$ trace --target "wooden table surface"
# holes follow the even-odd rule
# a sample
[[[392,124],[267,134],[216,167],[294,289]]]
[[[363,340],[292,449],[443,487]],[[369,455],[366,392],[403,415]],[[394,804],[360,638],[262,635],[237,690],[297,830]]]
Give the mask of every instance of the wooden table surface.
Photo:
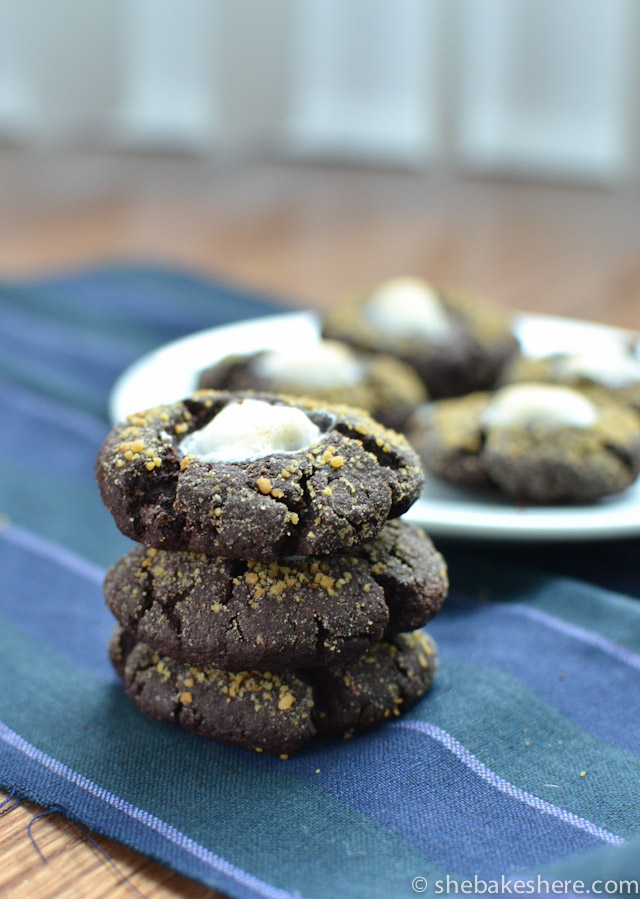
[[[124,155],[39,156],[4,150],[0,155],[0,279],[22,279],[104,261],[150,261],[221,276],[281,298],[286,305],[318,307],[332,303],[343,295],[395,274],[412,274],[465,287],[496,300],[507,308],[562,314],[640,330],[640,198],[635,190],[594,189],[347,168]],[[0,864],[0,896],[12,899],[131,897],[200,899],[219,895],[110,840],[92,835],[56,814],[37,817],[43,810],[28,802],[17,804],[0,794]]]

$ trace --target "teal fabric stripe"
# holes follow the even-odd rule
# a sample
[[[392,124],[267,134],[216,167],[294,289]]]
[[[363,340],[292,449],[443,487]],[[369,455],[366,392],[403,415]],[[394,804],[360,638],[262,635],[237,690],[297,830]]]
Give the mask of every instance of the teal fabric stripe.
[[[553,588],[545,587],[539,590],[535,596],[530,599],[528,604],[556,618],[609,640],[636,653],[640,653],[640,603],[607,591],[577,582],[559,580]],[[579,591],[579,601],[576,601],[576,595]]]
[[[492,673],[489,671],[488,681],[484,685],[483,689],[484,697],[491,696],[495,691],[495,685],[491,681]],[[609,763],[609,770],[612,770],[615,781],[619,781],[624,770],[624,767],[617,769]],[[478,673],[474,671],[472,675],[468,675],[468,679],[475,684],[479,683]],[[104,637],[96,636],[97,644],[100,647],[102,639],[106,642],[107,635],[105,631]],[[461,696],[465,695],[462,686],[453,691],[456,694]],[[517,783],[521,783],[522,781],[520,772],[515,778],[511,778]],[[605,795],[610,794],[610,787],[605,784]],[[544,720],[547,720],[549,712],[545,711],[542,716]],[[522,702],[522,706],[531,706],[531,701]],[[465,710],[462,717],[467,718],[469,714],[469,710]],[[551,789],[559,787],[561,784],[552,784],[548,791]],[[50,586],[53,582],[50,575],[46,577]],[[545,801],[553,801],[554,797],[552,793]],[[492,719],[495,717],[491,709],[488,716]],[[587,795],[592,799],[594,798],[588,790]],[[513,698],[513,688],[511,687],[509,691]],[[570,746],[570,740],[565,739],[563,742],[567,742]],[[446,644],[442,649],[446,654]],[[577,780],[577,772],[574,771],[574,776]],[[100,610],[103,614],[105,612],[100,606]],[[593,777],[593,771],[591,771],[589,776]],[[557,767],[555,761],[553,764],[554,768]],[[33,565],[31,563],[29,568],[33,569]],[[585,755],[583,750],[582,756],[584,759]],[[475,705],[475,699],[471,706]],[[485,729],[485,738],[486,736],[486,727]],[[442,614],[446,616],[446,612]],[[540,793],[540,791],[534,791],[535,792]],[[598,803],[602,800],[598,799]],[[98,608],[97,603],[95,608]]]
[[[28,743],[0,722],[0,741],[3,751],[3,761],[12,774],[16,793],[28,795],[33,789],[25,767],[25,760],[38,772],[46,783],[46,796],[50,808],[63,814],[72,808],[82,808],[82,820],[98,833],[105,832],[117,837],[123,835],[138,843],[148,856],[167,861],[175,868],[182,871],[185,855],[188,860],[189,873],[196,871],[200,879],[206,884],[237,896],[258,897],[262,899],[293,899],[294,894],[271,885],[236,867],[166,823],[99,786]]]
[[[273,305],[260,298],[219,283],[214,285],[181,273],[140,267],[124,269],[117,267],[102,269],[20,287],[13,285],[0,286],[0,297],[9,329],[0,332],[0,375],[65,403],[106,418],[106,402],[110,388],[120,372],[143,353],[192,331],[273,311]]]
[[[37,628],[41,628],[43,639],[54,632],[57,624],[68,640],[72,631],[78,630],[78,648],[76,652],[78,660],[90,668],[92,664],[92,653],[101,655],[101,649],[106,641],[110,628],[109,617],[103,607],[97,601],[84,609],[81,602],[75,611],[70,610],[71,616],[66,624],[64,620],[58,621],[55,615],[52,620],[48,620],[46,607],[31,620]],[[605,799],[612,795],[612,789],[628,771],[626,760],[622,756],[617,768],[614,759],[608,757],[607,772],[611,778],[611,782],[600,783],[597,767],[590,770],[589,788],[581,784],[581,794],[589,800],[593,802],[594,796],[592,787],[600,788],[603,792]],[[51,570],[46,574],[42,572],[50,586],[50,591],[54,589],[56,582],[55,557],[52,561],[42,560],[35,557],[28,564],[29,569],[37,573],[39,564],[45,563]],[[75,570],[62,570],[59,576],[63,578],[60,583],[60,589],[71,595],[79,592],[71,586],[76,575]],[[546,792],[551,795],[546,798],[544,790],[537,789],[537,785],[530,789],[545,801],[557,804],[558,800],[553,794],[561,785],[557,783],[549,785],[545,783]],[[492,682],[495,676],[492,671],[488,671],[483,689],[485,696],[495,696],[495,684]],[[593,748],[582,745],[580,751],[583,759],[589,754],[593,759],[594,753]],[[523,773],[519,770],[515,775],[511,774],[511,779],[516,783],[523,784]],[[15,612],[16,620],[19,620],[20,612],[23,607],[23,600],[18,597]],[[529,768],[536,754],[536,747],[532,747],[528,754]],[[476,699],[472,697],[472,708],[464,710],[461,717],[465,720],[472,710]],[[563,735],[562,743],[566,743],[570,746],[574,746],[570,735]],[[560,760],[554,759],[550,763],[555,770],[561,767]],[[607,826],[621,827],[622,822],[618,819],[612,824],[607,821]],[[480,682],[478,672],[474,671],[472,676],[474,684]],[[614,813],[618,811],[619,798],[615,800],[613,809]],[[454,728],[458,723],[454,721],[452,727],[447,721],[446,726],[455,733]],[[575,810],[574,799],[566,803],[568,807]],[[521,705],[529,707],[533,704],[529,698]],[[94,582],[95,576],[92,570],[87,580]],[[603,796],[596,796],[598,804],[603,805]],[[574,769],[573,778],[579,782],[579,774]],[[579,809],[580,813],[590,814],[588,804],[584,811]],[[548,716],[548,710],[544,710],[541,715],[545,720]],[[95,624],[91,622],[98,612],[99,619]],[[459,673],[455,665],[450,665],[454,673]],[[498,776],[504,776],[504,771],[498,770]],[[458,688],[456,692],[463,696],[462,690]],[[508,691],[513,695],[513,685]],[[635,762],[636,770],[638,766],[637,758]],[[20,542],[14,548],[19,549]],[[80,572],[81,580],[85,576]],[[434,694],[437,696],[437,686]],[[65,586],[68,580],[69,587]],[[344,799],[344,790],[341,794]],[[79,627],[75,627],[77,621]],[[578,732],[579,737],[583,735]],[[558,729],[556,724],[556,733]],[[598,822],[602,821],[601,817]]]
[[[560,539],[550,542],[511,541],[502,543],[497,554],[495,542],[477,541],[442,540],[442,545],[455,561],[461,555],[474,570],[478,564],[479,570],[489,560],[498,559],[505,568],[533,572],[551,579],[555,577],[564,577],[595,585],[616,593],[640,598],[640,580],[637,575],[638,538],[629,537],[624,539],[579,541]]]
[[[64,358],[74,357],[80,360],[96,360],[109,368],[126,365],[139,346],[139,340],[131,333],[123,332],[114,337],[96,330],[95,324],[89,329],[72,320],[60,322],[52,318],[49,311],[43,317],[35,318],[21,303],[13,308],[5,308],[3,315],[3,335],[25,351],[54,353]]]
[[[445,541],[438,541],[449,562],[453,591],[490,601],[511,603],[525,601],[559,618],[601,634],[637,652],[640,648],[640,603],[628,596],[587,583],[574,577],[552,577],[533,568],[512,565],[508,562],[498,562],[500,554],[482,553],[467,548],[463,551]],[[582,551],[586,557],[607,558],[608,544],[583,545]],[[627,543],[635,548],[636,553],[640,553],[638,540]],[[638,591],[640,587],[640,576],[635,581]]]
[[[184,272],[141,265],[125,267],[116,264],[20,285],[0,284],[3,306],[28,311],[35,322],[41,318],[69,324],[84,331],[86,339],[107,336],[131,342],[137,355],[171,338],[226,322],[255,316],[272,311],[280,304],[265,295],[259,296],[218,280],[211,282]]]
[[[235,865],[279,887],[296,890],[300,865],[308,865],[318,876],[318,896],[346,895],[353,887],[353,895],[367,895],[373,873],[389,891],[386,895],[400,895],[410,880],[409,872],[428,872],[430,876],[444,876],[444,870],[419,851],[317,788],[287,775],[287,763],[276,761],[277,771],[269,764],[247,764],[246,753],[181,732],[178,728],[144,719],[116,685],[93,677],[53,651],[5,624],[0,631],[0,654],[9,657],[8,681],[24,685],[24,701],[17,707],[12,695],[0,693],[0,720],[34,746],[46,751],[55,744],[57,759],[117,795],[161,818]],[[55,683],[51,678],[52,669],[58,673]],[[360,882],[368,886],[356,892]],[[315,761],[307,762],[311,772]]]
[[[640,894],[640,837],[619,848],[609,847],[559,861],[552,865],[544,867],[541,871],[535,872],[535,876],[541,876],[548,880],[580,881],[589,886],[595,883],[595,888],[599,895],[625,895],[636,896]]]
[[[505,684],[499,673],[466,664],[462,669],[459,662],[445,660],[429,703],[429,721],[452,733],[473,751],[478,734],[460,729],[460,721],[473,720],[473,710],[494,700],[496,708],[485,710],[490,720],[502,720],[500,690],[504,690],[506,702],[521,693],[516,709],[527,709],[525,722],[520,726],[509,723],[509,735],[520,735],[518,755],[526,762],[525,769],[504,770],[501,758],[498,773],[551,803],[564,805],[589,818],[591,802],[606,810],[611,805],[610,797],[614,797],[613,809],[608,812],[615,815],[625,805],[615,788],[628,775],[630,767],[634,767],[640,778],[640,760],[631,758],[625,753],[613,753],[607,748],[606,774],[603,781],[602,748],[597,741],[590,741],[586,733],[563,720],[559,712],[552,717],[550,708],[522,686],[509,681]],[[82,580],[94,581],[94,573],[88,579],[80,572],[65,570],[58,564],[55,556],[43,559],[38,557],[37,547],[22,550],[19,542],[4,564],[7,572],[14,559],[20,564],[21,553],[26,553],[24,566],[36,576],[43,565],[42,578],[47,581],[50,590],[59,589],[61,595],[74,596],[87,589]],[[61,621],[61,630],[73,628],[75,621],[79,622],[79,647],[81,652],[99,653],[108,636],[110,617],[97,598],[91,602],[81,602],[76,610],[71,608],[68,625]],[[578,785],[578,795],[567,797],[558,794],[565,784],[554,781],[530,782],[524,779],[538,765],[542,766],[542,778],[548,769],[571,772],[568,780]],[[545,745],[544,734],[538,732],[537,717],[559,735],[558,746],[567,748],[571,758],[559,757],[557,747],[554,760],[536,758],[539,747]],[[464,700],[464,704],[453,717],[452,699],[448,697],[446,709],[450,718],[437,720],[437,702],[443,679],[448,676],[456,680],[448,692]],[[56,617],[49,622],[45,606],[30,623],[40,628],[43,640],[55,630]],[[598,818],[598,824],[626,833],[633,824],[633,807],[629,807],[631,820]],[[583,767],[589,759],[589,782],[580,779],[573,756],[577,754]],[[15,615],[18,622],[24,601],[19,598],[15,607]],[[451,644],[444,642],[440,647],[445,659]],[[587,800],[587,805],[575,807],[576,800]],[[482,737],[484,741],[484,717],[478,717],[483,726]],[[478,754],[486,759],[483,745]],[[89,638],[95,633],[95,649]],[[417,716],[422,705],[409,716]],[[507,762],[514,758],[512,751],[507,757]],[[445,610],[441,616],[446,619],[449,613]],[[464,686],[468,681],[475,690]],[[73,587],[74,580],[81,582]]]
[[[432,633],[448,650],[452,659],[483,664],[488,657],[493,667],[522,683],[580,727],[597,738],[631,752],[640,751],[640,695],[637,690],[640,656],[597,634],[579,629],[524,603],[474,603],[454,596],[449,599],[446,613],[433,622]],[[468,616],[475,612],[478,616],[478,624],[482,631],[482,640],[478,641],[476,632],[463,626]],[[549,659],[547,665],[531,664],[532,658]]]
[[[32,426],[40,431],[42,427],[50,428],[67,434],[79,441],[85,441],[90,448],[101,445],[110,428],[102,418],[88,415],[70,406],[44,397],[38,392],[26,389],[11,381],[4,379],[0,381],[0,400],[4,407],[8,417],[13,416],[14,429],[26,427],[28,422],[32,422]],[[26,418],[25,422],[21,421],[22,417]]]
[[[89,482],[83,485],[71,479],[54,476],[42,469],[35,470],[31,467],[8,461],[0,455],[0,460],[5,476],[0,484],[0,509],[9,519],[47,538],[67,546],[91,561],[106,567],[130,549],[132,544],[115,529],[112,520],[100,502],[96,487]]]
[[[497,671],[444,657],[429,701],[420,704],[407,716],[407,720],[423,721],[436,726],[452,735],[500,776],[548,802],[567,809],[627,838],[640,830],[637,796],[627,790],[627,786],[640,778],[640,761],[638,757],[593,738],[520,683]],[[582,770],[588,770],[588,776],[580,777]]]
[[[640,764],[629,716],[639,700],[640,605],[622,594],[640,596],[636,539],[614,549],[614,564],[604,543],[564,553],[557,547],[520,548],[439,541],[449,562],[454,591],[461,594],[432,624],[443,659],[432,693],[400,722],[348,742],[336,741],[304,751],[287,762],[225,747],[143,718],[122,694],[104,655],[112,622],[100,599],[99,571],[129,548],[101,505],[91,471],[104,432],[108,391],[123,366],[146,350],[191,331],[274,310],[271,304],[244,292],[169,270],[112,267],[0,290],[0,304],[9,326],[1,336],[0,428],[5,435],[0,458],[0,508],[27,531],[11,528],[0,540],[0,710],[13,736],[0,753],[0,781],[120,839],[189,874],[239,897],[299,892],[303,896],[412,896],[411,877],[470,877],[475,873],[593,869],[630,870],[630,849],[640,833]],[[147,813],[213,855],[198,857],[143,823]],[[82,793],[81,778],[109,791],[113,801]],[[64,777],[37,759],[39,750],[70,770]],[[621,836],[631,845],[604,851],[595,847]],[[231,873],[207,865],[213,856],[235,867]],[[128,819],[117,803],[128,802],[142,814]],[[559,689],[558,674],[567,671],[571,681]]]

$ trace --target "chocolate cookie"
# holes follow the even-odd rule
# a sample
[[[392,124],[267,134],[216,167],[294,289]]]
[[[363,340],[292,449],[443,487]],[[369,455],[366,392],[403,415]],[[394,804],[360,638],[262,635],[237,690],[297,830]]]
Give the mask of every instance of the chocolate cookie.
[[[354,732],[368,729],[390,717],[399,715],[413,704],[428,690],[436,668],[436,649],[432,640],[421,631],[400,635],[376,644],[363,656],[348,665],[277,673],[253,671],[228,672],[213,668],[188,667],[156,652],[117,626],[110,643],[110,655],[115,668],[123,679],[126,692],[142,712],[157,719],[176,723],[201,735],[259,751],[281,754],[295,751],[314,738],[338,735],[350,736]]]
[[[388,523],[379,535],[349,554],[286,559],[271,563],[249,562],[181,552],[168,552],[139,546],[110,568],[104,584],[107,604],[124,629],[159,652],[185,663],[228,670],[267,669],[272,671],[341,663],[360,656],[384,635],[421,627],[441,609],[448,587],[445,562],[423,531],[401,521]]]
[[[625,489],[635,480],[640,470],[640,418],[631,410],[601,396],[589,396],[574,389],[546,384],[522,384],[502,388],[494,394],[476,393],[466,397],[440,401],[424,407],[414,417],[410,437],[428,471],[449,482],[464,487],[492,487],[517,500],[539,503],[585,503]]]
[[[603,345],[597,352],[585,353],[561,353],[535,358],[518,355],[509,362],[500,376],[500,383],[505,384],[535,381],[561,384],[576,387],[593,395],[611,396],[619,402],[640,412],[640,361],[638,343],[620,342],[619,344]]]
[[[402,431],[410,413],[427,399],[427,393],[422,381],[414,369],[392,356],[379,353],[359,353],[343,343],[335,341],[317,341],[285,352],[264,351],[242,356],[229,356],[201,373],[197,387],[233,390],[255,389],[259,391],[312,397],[325,402],[349,405],[365,409],[372,417],[387,427]]]
[[[388,519],[400,516],[418,498],[423,479],[419,458],[403,436],[380,425],[363,412],[351,408],[270,395],[202,391],[187,400],[130,416],[109,434],[97,458],[96,473],[103,500],[123,534],[155,548],[188,551],[269,562],[290,555],[326,554],[346,549],[373,537]]]
[[[430,286],[427,282],[411,278],[398,278],[385,282],[366,294],[335,306],[325,316],[322,330],[325,337],[340,339],[364,351],[384,352],[396,356],[413,367],[422,378],[430,395],[435,398],[460,395],[492,385],[505,361],[516,351],[518,344],[505,313],[485,301],[478,300],[460,292]]]

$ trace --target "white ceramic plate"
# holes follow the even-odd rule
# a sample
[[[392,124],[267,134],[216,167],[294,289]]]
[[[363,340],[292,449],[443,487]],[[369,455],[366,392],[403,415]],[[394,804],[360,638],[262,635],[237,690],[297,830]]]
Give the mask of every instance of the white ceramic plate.
[[[422,525],[434,536],[443,535],[482,539],[535,540],[595,540],[640,534],[640,481],[623,493],[587,506],[551,507],[516,506],[507,500],[482,496],[429,479],[420,498],[404,517],[408,520]],[[114,423],[132,413],[160,403],[168,403],[181,399],[195,389],[198,372],[229,353],[248,353],[266,348],[283,349],[296,343],[318,339],[318,320],[313,314],[304,312],[263,317],[200,332],[168,344],[144,356],[125,371],[115,384],[110,397],[110,415]],[[552,316],[520,314],[515,316],[514,327],[524,352],[534,357],[564,351],[602,351],[603,346],[631,336],[629,332],[591,323]]]

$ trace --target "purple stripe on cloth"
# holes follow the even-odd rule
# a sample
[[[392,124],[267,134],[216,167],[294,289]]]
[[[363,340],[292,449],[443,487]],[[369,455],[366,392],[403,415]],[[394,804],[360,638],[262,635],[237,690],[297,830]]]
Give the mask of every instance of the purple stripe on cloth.
[[[10,524],[0,530],[0,538],[8,542],[28,550],[38,556],[43,557],[77,574],[88,581],[102,585],[105,574],[105,570],[67,549],[14,524]]]
[[[489,784],[503,793],[543,813],[556,818],[567,824],[571,825],[604,842],[614,845],[621,845],[626,842],[623,838],[567,810],[552,804],[512,784],[490,769],[451,735],[434,725],[427,722],[415,721],[397,721],[386,725],[389,727],[407,729],[423,733],[442,744],[446,748],[471,770]]]
[[[188,837],[177,829],[148,812],[135,806],[107,790],[30,744],[0,721],[0,739],[35,763],[76,786],[147,827],[214,870],[233,880],[240,885],[252,890],[266,899],[302,899],[299,893],[294,894],[271,885],[237,867]]]
[[[99,419],[63,403],[50,398],[44,398],[39,394],[35,392],[6,379],[0,379],[2,402],[18,411],[31,417],[54,424],[86,439],[97,446],[101,445],[107,434],[109,429],[108,425]]]
[[[504,605],[503,610],[509,613],[525,616],[551,628],[565,635],[596,647],[620,661],[640,671],[640,655],[614,642],[603,636],[594,633],[532,607],[518,604],[516,605]]]

